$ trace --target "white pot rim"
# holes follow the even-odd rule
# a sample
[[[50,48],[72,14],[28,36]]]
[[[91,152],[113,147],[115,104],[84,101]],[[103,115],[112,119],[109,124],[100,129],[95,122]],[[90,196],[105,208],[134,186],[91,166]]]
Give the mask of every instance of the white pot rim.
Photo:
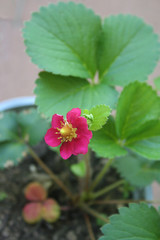
[[[10,110],[16,108],[28,106],[33,106],[35,103],[35,96],[23,96],[25,97],[21,97],[9,99],[4,101],[0,102],[0,112],[3,111]]]

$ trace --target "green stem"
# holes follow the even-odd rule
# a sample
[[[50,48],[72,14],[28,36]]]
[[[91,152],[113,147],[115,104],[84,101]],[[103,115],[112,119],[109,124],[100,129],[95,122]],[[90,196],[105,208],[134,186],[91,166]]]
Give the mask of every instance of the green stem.
[[[87,214],[84,214],[84,216],[87,228],[89,233],[90,239],[91,240],[96,240],[96,238],[95,238],[91,223],[91,222]]]
[[[97,176],[93,182],[90,188],[90,191],[93,191],[94,189],[99,183],[109,169],[109,168],[111,165],[114,159],[108,159],[107,163],[105,165],[98,175]]]
[[[67,195],[70,199],[74,200],[74,197],[70,191],[57,176],[48,168],[35,152],[31,147],[27,145],[28,148],[31,155],[34,159],[42,168],[51,178],[52,180],[53,178],[53,181],[57,183],[57,184]]]
[[[101,196],[102,195],[103,195],[116,188],[125,182],[125,180],[121,180],[117,181],[117,182],[110,185],[98,191],[99,192],[92,193],[92,198],[95,199]]]
[[[98,200],[93,202],[92,204],[97,205],[104,205],[102,204],[106,205],[109,204],[107,205],[113,204],[117,205],[118,204],[122,204],[137,203],[143,202],[145,203],[156,204],[160,204],[160,201],[156,200],[147,200],[143,199],[139,200],[125,199],[120,200],[122,199],[120,199],[116,200],[118,199],[114,199],[110,200]]]
[[[86,169],[85,184],[85,191],[88,192],[90,182],[91,178],[91,171],[90,156],[91,150],[89,149],[87,153],[84,157]]]
[[[81,210],[82,209],[89,214],[97,218],[98,218],[107,223],[109,222],[109,219],[105,217],[100,213],[89,207],[84,203],[83,202],[80,206]]]

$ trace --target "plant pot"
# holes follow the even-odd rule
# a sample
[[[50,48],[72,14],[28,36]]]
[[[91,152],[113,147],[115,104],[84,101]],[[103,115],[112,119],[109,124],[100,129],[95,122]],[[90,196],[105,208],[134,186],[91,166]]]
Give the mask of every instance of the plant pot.
[[[6,189],[7,193],[12,192],[13,194],[8,198],[4,199],[1,209],[0,220],[3,222],[0,235],[0,239],[9,240],[16,240],[20,238],[23,240],[33,239],[46,240],[50,239],[55,240],[78,240],[83,238],[85,240],[89,239],[87,231],[83,218],[83,214],[78,210],[74,210],[70,209],[69,214],[67,211],[65,206],[62,207],[62,215],[59,221],[54,224],[50,224],[43,221],[35,225],[31,226],[25,223],[22,217],[22,209],[25,205],[26,201],[23,195],[23,190],[25,186],[28,182],[33,181],[34,177],[37,176],[45,181],[49,179],[40,167],[35,164],[32,158],[27,158],[17,167],[11,168],[4,171],[4,173],[0,173],[2,188],[6,183],[5,173],[7,175],[8,181]],[[35,97],[22,97],[11,100],[13,99],[0,103],[0,111],[18,110],[26,108],[35,106],[34,103]],[[63,169],[63,167],[65,171],[65,165],[69,163],[65,161],[61,162],[62,161],[58,156],[54,155],[54,160],[53,162],[49,152],[48,158],[43,158],[48,166],[56,171],[57,173]],[[133,193],[133,197],[135,200],[140,199],[152,200],[152,190],[150,186],[143,189],[138,189]],[[64,194],[59,194],[59,190],[53,185],[53,192],[58,194],[61,199],[59,200],[63,202]],[[73,189],[75,188],[75,179],[72,175],[70,179],[72,181]],[[96,237],[101,236],[100,230],[95,230]],[[92,222],[95,229],[100,229],[96,227],[96,222],[93,220]],[[66,175],[65,172],[60,177],[65,179]],[[52,195],[50,196],[56,199],[56,196]],[[27,177],[24,179],[20,178],[23,176]],[[68,220],[68,215],[70,215],[70,220]],[[74,161],[74,158],[71,158],[71,161]],[[61,222],[62,226],[59,226]],[[13,198],[11,201],[11,197]]]

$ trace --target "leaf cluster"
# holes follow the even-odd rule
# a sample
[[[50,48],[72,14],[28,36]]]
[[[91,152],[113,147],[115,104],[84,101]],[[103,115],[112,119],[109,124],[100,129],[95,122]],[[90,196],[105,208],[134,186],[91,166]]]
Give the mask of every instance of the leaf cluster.
[[[160,143],[160,98],[154,90],[144,82],[153,70],[159,58],[160,48],[158,37],[153,31],[152,27],[144,23],[143,20],[135,16],[125,15],[109,16],[102,21],[93,11],[80,4],[76,4],[72,2],[64,3],[61,2],[56,5],[51,4],[47,7],[42,7],[39,12],[33,14],[31,20],[26,23],[23,31],[27,53],[35,64],[44,71],[40,73],[36,83],[36,103],[40,111],[44,113],[47,117],[51,117],[55,112],[64,115],[72,108],[77,107],[84,109],[90,109],[83,112],[88,121],[90,129],[94,131],[90,146],[99,156],[107,158],[116,158],[114,165],[125,179],[133,185],[138,186],[144,186],[150,183],[154,180],[160,181],[159,177]],[[144,204],[137,205],[132,203],[129,208],[120,208],[120,215],[115,215],[110,218],[110,224],[106,225],[102,228],[104,235],[100,240],[129,239],[140,240],[138,239],[156,240],[160,239],[160,232],[159,227],[160,219],[159,214],[155,209]],[[106,124],[105,123],[109,115],[109,107],[108,110],[108,115],[103,116],[103,104],[117,109],[116,116],[110,116]],[[81,165],[72,166],[72,171],[77,175],[82,176],[85,171],[83,162]],[[121,94],[116,90],[115,86],[120,86],[124,88]],[[159,77],[155,81],[156,88],[159,90]],[[97,105],[101,105],[101,107],[93,108]],[[101,117],[102,121],[98,122]]]
[[[117,102],[118,92],[114,89],[117,85],[123,87],[136,80],[141,82],[146,80],[148,75],[152,72],[159,58],[159,46],[158,37],[153,31],[152,27],[144,23],[143,20],[135,16],[125,15],[109,16],[103,20],[90,9],[87,9],[84,5],[71,2],[66,3],[60,2],[57,4],[51,4],[46,7],[41,7],[39,12],[33,13],[30,21],[26,22],[23,31],[26,46],[26,50],[33,62],[39,66],[39,68],[44,70],[39,76],[36,82],[37,86],[35,90],[36,98],[36,102],[40,111],[50,118],[55,112],[64,115],[72,108],[77,107],[84,109],[89,109],[98,104],[108,104],[111,108],[115,108]]]
[[[160,238],[160,227],[159,229],[160,222],[160,218],[159,211],[158,213],[154,207],[147,206],[149,205],[142,203],[140,204],[130,204],[129,208],[125,207],[119,209],[119,214],[114,215],[110,217],[110,223],[102,227],[102,229],[104,236],[99,239],[100,240],[126,240],[132,239],[137,240],[141,239],[142,240],[159,240]]]
[[[160,98],[157,94],[151,87],[144,83],[134,82],[125,87],[120,96],[117,106],[117,111],[115,117],[110,116],[108,121],[104,127],[98,131],[94,133],[90,145],[93,150],[101,157],[116,158],[115,164],[114,164],[123,177],[132,184],[138,186],[145,186],[155,180],[159,181],[159,162],[156,160],[160,160]]]
[[[18,113],[14,112],[15,111],[4,112],[0,114],[0,168],[9,167],[17,164],[27,155],[28,147],[27,145],[33,146],[39,143],[42,139],[49,125],[47,121],[39,115],[36,109],[27,109],[29,110],[25,110]]]

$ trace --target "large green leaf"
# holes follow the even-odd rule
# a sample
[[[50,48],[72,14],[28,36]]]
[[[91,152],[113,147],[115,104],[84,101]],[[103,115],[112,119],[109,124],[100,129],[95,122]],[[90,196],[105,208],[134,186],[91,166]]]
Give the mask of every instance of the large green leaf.
[[[147,138],[149,139],[142,140],[132,143],[127,146],[129,148],[136,153],[137,153],[142,156],[149,159],[153,160],[160,160],[160,136],[156,136],[158,137]]]
[[[9,140],[15,138],[16,138],[16,133],[18,129],[17,118],[16,113],[12,112],[9,112],[5,113],[1,112],[0,115],[0,142]]]
[[[156,90],[159,91],[160,91],[160,76],[154,79],[154,83],[156,87]]]
[[[18,164],[20,160],[22,160],[27,153],[28,146],[26,145],[31,144],[29,145],[33,146],[39,143],[43,138],[46,132],[49,127],[49,123],[39,115],[36,109],[28,109],[19,113],[13,112],[4,112],[0,122],[0,135],[4,136],[0,140],[0,168],[3,168],[5,166],[9,166],[13,165]]]
[[[87,8],[81,4],[76,4],[72,2],[66,3],[61,2],[56,5],[51,4],[47,7],[41,7],[39,12],[33,14],[31,20],[25,24],[24,33],[24,37],[28,55],[32,58],[32,61],[36,64],[42,69],[56,74],[69,75],[81,77],[86,78],[93,78],[96,72],[97,67],[96,58],[96,52],[97,42],[101,28],[101,22],[99,17],[95,15],[92,10]]]
[[[159,240],[160,238],[160,216],[156,209],[147,205],[147,204],[142,203],[140,204],[130,204],[129,208],[125,207],[119,209],[119,214],[114,215],[110,217],[110,223],[103,226],[102,229],[104,236],[99,239],[102,240]]]
[[[127,138],[126,146],[127,145],[128,145],[134,142],[147,139],[152,137],[159,136],[160,136],[160,120],[153,120],[149,121],[143,124],[140,128]]]
[[[93,85],[89,84],[86,80],[72,77],[66,77],[45,72],[40,73],[40,77],[37,81],[37,86],[35,90],[36,96],[36,103],[38,106],[40,111],[44,113],[47,117],[51,117],[52,115],[56,113],[64,115],[70,110],[75,107],[78,107],[82,109],[91,109],[94,105],[103,104],[109,105],[111,108],[115,107],[115,103],[117,102],[117,98],[118,94],[115,89],[114,89],[103,82],[97,85]]]
[[[31,110],[23,111],[19,114],[18,115],[18,121],[21,131],[21,135],[23,138],[23,139],[27,140],[29,144],[33,146],[39,143],[43,138],[47,130],[50,126],[50,124],[37,113],[37,109],[33,109]]]
[[[137,18],[139,17],[128,15],[118,15],[116,16],[111,16],[105,19],[103,27],[103,32],[99,46],[100,46],[99,55],[99,66],[100,78],[108,82],[108,84],[115,85],[125,86],[127,84],[136,80],[142,81],[146,80],[148,75],[153,71],[157,61],[159,57],[159,50],[158,35],[154,34],[151,26],[145,24],[142,19]]]
[[[131,135],[133,135],[140,129],[142,125],[148,121],[152,120],[159,119],[160,115],[160,99],[157,95],[155,91],[152,90],[151,86],[148,85],[144,83],[140,83],[136,82],[128,85],[122,92],[118,102],[116,118],[116,126],[118,134],[121,139],[128,137]]]
[[[123,178],[124,178],[131,184],[138,187],[142,187],[146,186],[150,184],[154,181],[156,181],[160,182],[160,161],[151,161],[136,155],[131,154],[126,156],[118,158],[116,160],[114,163],[114,165]]]
[[[93,136],[90,143],[90,146],[99,156],[104,157],[111,158],[119,156],[123,156],[127,154],[127,152],[123,147],[122,148],[118,142],[118,138],[117,138],[115,130],[115,126],[114,119],[111,117],[109,117],[109,120],[108,120],[106,125],[101,129],[100,130],[93,133]]]
[[[11,167],[18,164],[26,155],[27,153],[27,146],[25,144],[13,142],[5,142],[0,144],[0,168],[9,167]]]

